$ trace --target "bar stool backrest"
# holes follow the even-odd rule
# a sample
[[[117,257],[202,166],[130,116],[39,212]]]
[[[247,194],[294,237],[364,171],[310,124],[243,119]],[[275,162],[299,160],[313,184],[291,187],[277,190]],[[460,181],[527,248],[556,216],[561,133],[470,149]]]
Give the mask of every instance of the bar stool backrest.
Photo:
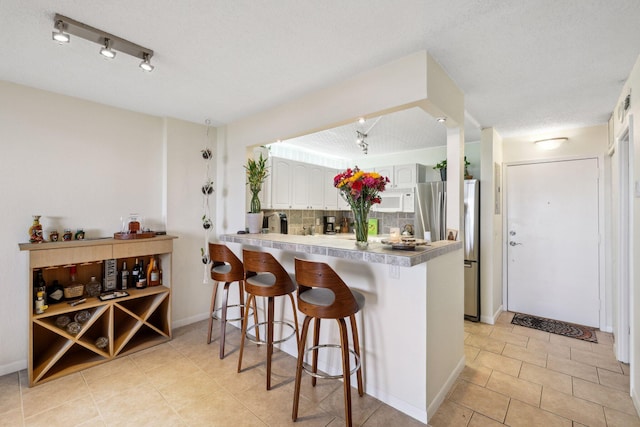
[[[328,265],[324,263],[304,260],[295,258],[295,268],[296,280],[298,284],[298,309],[309,316],[321,318],[333,318],[335,319],[348,317],[356,313],[360,308],[353,294],[349,288],[335,271]],[[327,305],[321,305],[311,304],[304,300],[301,296],[305,292],[312,291],[314,288],[321,288],[330,290],[334,295],[333,302]]]
[[[244,280],[244,270],[242,261],[224,244],[209,243],[209,255],[211,262],[211,278],[216,281],[221,282],[231,282]],[[226,265],[230,268],[218,268]]]
[[[243,259],[245,275],[247,279],[253,276],[268,274],[274,276],[267,280],[255,280],[263,283],[268,282],[272,282],[272,286],[260,286],[252,284],[251,281],[245,281],[245,290],[249,293],[259,296],[279,296],[293,293],[297,288],[296,283],[284,268],[270,253],[254,251],[243,249]]]

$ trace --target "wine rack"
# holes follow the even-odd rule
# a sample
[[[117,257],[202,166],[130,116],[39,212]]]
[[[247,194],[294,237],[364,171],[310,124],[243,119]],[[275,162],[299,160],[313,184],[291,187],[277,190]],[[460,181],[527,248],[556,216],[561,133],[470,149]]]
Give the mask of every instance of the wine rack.
[[[30,387],[132,353],[171,340],[171,260],[174,236],[157,236],[150,239],[126,240],[106,239],[19,245],[21,250],[29,251],[29,293],[30,297],[28,374]],[[86,302],[74,306],[64,303],[53,304],[42,314],[36,314],[33,307],[33,282],[36,270],[41,270],[48,284],[55,280],[62,284],[69,279],[69,266],[76,265],[78,282],[87,283],[91,276],[101,277],[103,260],[116,259],[119,270],[124,260],[131,267],[135,258],[145,258],[152,255],[159,259],[163,270],[163,285],[139,289],[127,289],[128,296],[105,301],[95,298],[86,298]],[[80,321],[75,322],[79,327],[77,332],[66,325],[75,321],[77,316]]]

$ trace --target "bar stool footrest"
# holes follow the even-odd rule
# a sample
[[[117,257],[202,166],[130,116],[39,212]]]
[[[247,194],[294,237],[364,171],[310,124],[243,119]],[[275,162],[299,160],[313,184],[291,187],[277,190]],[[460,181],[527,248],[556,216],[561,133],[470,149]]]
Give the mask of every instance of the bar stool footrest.
[[[232,305],[228,305],[226,309],[233,308],[244,308],[250,310],[248,315],[252,316],[253,314],[253,307],[245,308],[247,307],[243,304],[236,304]],[[221,311],[223,307],[218,307],[211,313],[211,317],[217,320],[221,320],[220,316],[215,313],[217,313]],[[226,321],[229,322],[238,321],[242,321],[244,317],[239,317],[237,318],[227,318]]]
[[[338,379],[343,378],[343,374],[337,375],[333,375],[322,373],[313,372],[310,364],[304,363],[302,367],[305,372],[310,375],[317,378],[328,379]],[[337,344],[323,344],[315,346],[305,350],[305,355],[310,352],[317,349],[326,348],[332,348],[341,349],[341,345]],[[349,375],[354,374],[360,367],[361,363],[360,358],[353,349],[350,348],[349,351],[353,356],[355,360],[355,364],[354,368],[350,371]]]
[[[258,339],[254,336],[249,335],[249,331],[255,329],[259,327],[268,325],[268,322],[261,322],[247,327],[245,337],[251,342],[257,344],[267,344],[266,340]],[[295,335],[296,331],[295,327],[292,323],[284,321],[273,321],[274,326],[279,324],[287,327],[291,329],[291,333],[289,335],[278,340],[274,340],[272,344],[278,344],[284,342],[288,340]],[[266,332],[264,336],[266,337]]]

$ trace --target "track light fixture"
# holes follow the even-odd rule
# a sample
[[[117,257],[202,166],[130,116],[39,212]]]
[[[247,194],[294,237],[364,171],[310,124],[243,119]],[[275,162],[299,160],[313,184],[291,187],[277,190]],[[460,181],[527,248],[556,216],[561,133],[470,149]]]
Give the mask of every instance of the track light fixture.
[[[154,54],[153,50],[146,48],[124,39],[59,14],[55,14],[54,21],[54,31],[51,38],[59,43],[68,43],[71,35],[96,43],[100,45],[100,54],[110,59],[116,57],[116,51],[141,59],[140,68],[149,72],[155,68],[149,63]]]
[[[52,39],[61,44],[69,43],[70,41],[70,35],[64,32],[64,22],[61,20],[57,20],[54,26],[56,30],[52,32]]]
[[[116,53],[111,47],[111,41],[109,38],[105,38],[104,46],[99,50],[100,54],[106,58],[111,59],[115,58],[116,54]]]
[[[149,72],[153,71],[154,67],[154,66],[150,64],[150,62],[148,54],[144,54],[143,56],[144,58],[140,64],[139,63],[139,67],[143,70],[147,72]]]

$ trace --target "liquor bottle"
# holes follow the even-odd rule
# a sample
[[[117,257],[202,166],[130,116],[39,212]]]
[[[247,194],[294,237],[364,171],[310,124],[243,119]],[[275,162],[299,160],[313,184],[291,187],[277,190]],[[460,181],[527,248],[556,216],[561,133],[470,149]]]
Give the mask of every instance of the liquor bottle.
[[[126,261],[123,261],[123,264],[122,269],[120,275],[120,280],[121,284],[120,288],[125,291],[128,287],[129,281],[129,272],[127,269],[127,265]]]
[[[143,289],[147,287],[147,277],[146,272],[144,268],[144,260],[140,260],[140,266],[137,283],[136,284],[136,288],[139,289]]]
[[[39,292],[43,292],[43,305],[46,305],[46,283],[43,277],[43,273],[42,270],[38,270],[37,273],[36,279],[34,283],[34,301],[37,301],[37,297]]]
[[[150,273],[148,276],[148,285],[151,286],[156,286],[160,285],[160,274],[158,266],[158,263],[154,257],[152,257],[150,263],[152,264],[151,266]]]
[[[41,291],[38,291],[35,303],[35,308],[36,314],[43,314],[48,307],[45,303],[44,297],[45,293]]]
[[[136,258],[135,261],[133,268],[131,272],[131,278],[130,282],[132,287],[137,287],[138,278],[140,271],[140,266],[138,258]]]

